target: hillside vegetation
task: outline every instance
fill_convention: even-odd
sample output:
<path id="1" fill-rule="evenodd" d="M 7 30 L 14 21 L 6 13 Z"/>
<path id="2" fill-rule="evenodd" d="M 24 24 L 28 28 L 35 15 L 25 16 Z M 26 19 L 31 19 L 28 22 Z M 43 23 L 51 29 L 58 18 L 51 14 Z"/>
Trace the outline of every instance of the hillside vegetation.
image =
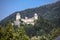
<path id="1" fill-rule="evenodd" d="M 0 22 L 0 40 L 53 40 L 57 37 L 60 36 L 60 1 L 57 2 L 52 4 L 46 5 L 40 7 L 29 9 L 27 9 L 23 11 L 18 11 L 12 14 L 4 19 Z M 16 13 L 20 12 L 18 13 L 20 13 L 22 18 L 24 18 L 26 16 L 30 17 L 29 18 L 33 16 L 35 12 L 36 13 L 40 16 L 39 17 L 37 21 L 35 21 L 35 25 L 27 24 L 23 25 L 25 24 L 21 24 L 18 28 L 18 26 L 12 26 L 12 24 L 15 20 Z"/>

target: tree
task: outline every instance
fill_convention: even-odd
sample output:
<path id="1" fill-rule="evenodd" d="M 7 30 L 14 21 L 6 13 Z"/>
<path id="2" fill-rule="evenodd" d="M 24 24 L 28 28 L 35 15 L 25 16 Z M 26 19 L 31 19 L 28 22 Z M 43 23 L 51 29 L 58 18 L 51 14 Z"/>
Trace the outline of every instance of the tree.
<path id="1" fill-rule="evenodd" d="M 0 26 L 0 40 L 4 40 L 6 31 L 5 27 Z"/>
<path id="2" fill-rule="evenodd" d="M 18 29 L 16 33 L 18 36 L 17 35 L 18 40 L 29 40 L 29 37 L 26 35 L 24 30 L 23 27 L 19 26 L 21 27 L 18 27 Z"/>
<path id="3" fill-rule="evenodd" d="M 52 31 L 50 33 L 49 39 L 52 40 L 56 37 L 59 36 L 60 36 L 60 28 L 56 28 L 52 29 Z"/>
<path id="4" fill-rule="evenodd" d="M 5 39 L 8 40 L 13 40 L 14 35 L 13 37 L 14 31 L 14 29 L 11 22 L 9 23 L 8 24 L 6 27 Z"/>

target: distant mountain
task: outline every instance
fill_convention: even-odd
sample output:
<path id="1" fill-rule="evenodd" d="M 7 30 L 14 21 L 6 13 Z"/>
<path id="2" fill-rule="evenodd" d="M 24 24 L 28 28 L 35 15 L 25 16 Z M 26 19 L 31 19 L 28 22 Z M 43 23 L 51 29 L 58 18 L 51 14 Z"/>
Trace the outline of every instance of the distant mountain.
<path id="1" fill-rule="evenodd" d="M 18 11 L 13 13 L 1 21 L 0 22 L 2 25 L 3 25 L 11 21 L 13 22 L 15 19 L 16 12 L 17 14 L 19 12 L 20 13 L 22 18 L 24 18 L 26 16 L 30 18 L 31 17 L 35 14 L 33 13 L 37 13 L 40 17 L 41 16 L 45 19 L 47 19 L 51 21 L 51 22 L 56 24 L 60 26 L 59 23 L 60 25 L 60 1 L 58 1 L 58 2 L 46 5 L 35 8 L 27 9 L 22 11 Z"/>

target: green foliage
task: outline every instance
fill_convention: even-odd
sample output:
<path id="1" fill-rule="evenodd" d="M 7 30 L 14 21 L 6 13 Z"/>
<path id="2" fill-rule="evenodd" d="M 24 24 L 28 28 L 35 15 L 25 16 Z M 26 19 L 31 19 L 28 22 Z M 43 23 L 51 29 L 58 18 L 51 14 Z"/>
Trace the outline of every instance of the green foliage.
<path id="1" fill-rule="evenodd" d="M 16 33 L 18 34 L 18 39 L 23 40 L 29 40 L 29 37 L 26 35 L 24 30 L 23 27 L 22 27 L 18 28 L 18 29 Z"/>
<path id="2" fill-rule="evenodd" d="M 29 37 L 26 35 L 23 27 L 20 27 L 16 26 L 18 27 L 17 30 L 18 31 L 15 31 L 12 25 L 12 23 L 10 23 L 4 28 L 5 27 L 0 27 L 0 40 L 29 40 Z"/>
<path id="3" fill-rule="evenodd" d="M 49 39 L 52 40 L 56 37 L 60 36 L 60 28 L 55 28 L 51 30 L 50 34 Z"/>
<path id="4" fill-rule="evenodd" d="M 57 34 L 59 33 L 60 36 L 60 32 L 58 30 L 60 29 L 56 29 L 57 28 L 58 28 L 60 27 L 56 27 L 55 24 L 51 23 L 49 20 L 45 19 L 44 20 L 41 16 L 36 22 L 34 26 L 30 25 L 26 26 L 28 27 L 25 26 L 25 31 L 26 31 L 28 36 L 30 37 L 37 36 L 41 36 L 42 38 L 39 40 L 45 40 L 43 39 L 47 40 L 51 40 L 50 39 L 52 40 L 55 36 L 58 36 Z M 53 32 L 54 29 L 55 28 L 56 31 L 57 30 L 56 33 L 55 32 L 54 30 Z M 47 39 L 43 38 L 43 37 L 44 35 L 46 38 Z M 50 36 L 51 30 L 52 32 L 52 34 Z M 53 34 L 54 36 L 52 36 Z"/>
<path id="5" fill-rule="evenodd" d="M 24 28 L 26 32 L 26 34 L 30 37 L 34 36 L 36 33 L 35 32 L 37 31 L 34 30 L 34 26 L 30 24 L 26 25 L 25 24 Z"/>
<path id="6" fill-rule="evenodd" d="M 42 18 L 41 16 L 36 22 L 34 26 L 30 24 L 29 25 L 26 24 L 24 26 L 21 26 L 19 27 L 17 26 L 17 28 L 15 30 L 14 27 L 13 27 L 11 22 L 7 24 L 7 26 L 5 27 L 0 26 L 0 40 L 30 40 L 31 38 L 34 38 L 33 36 L 36 36 L 37 39 L 36 40 L 53 40 L 54 38 L 60 35 L 60 28 L 55 26 L 54 24 L 51 23 L 50 21 L 47 20 Z M 38 37 L 38 36 L 40 36 Z M 30 37 L 30 38 L 29 38 Z M 34 40 L 35 40 L 35 39 Z"/>

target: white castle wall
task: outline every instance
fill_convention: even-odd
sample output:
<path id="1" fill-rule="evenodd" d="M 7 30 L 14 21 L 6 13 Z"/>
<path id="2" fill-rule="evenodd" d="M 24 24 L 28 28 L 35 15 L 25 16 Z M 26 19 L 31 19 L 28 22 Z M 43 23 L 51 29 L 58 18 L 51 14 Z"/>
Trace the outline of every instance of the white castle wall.
<path id="1" fill-rule="evenodd" d="M 35 25 L 34 24 L 35 22 L 34 21 L 38 19 L 38 16 L 36 12 L 32 18 L 25 17 L 25 19 L 21 18 L 21 16 L 18 12 L 16 15 L 16 21 L 14 21 L 14 25 L 19 25 L 20 24 L 20 20 L 19 22 L 20 18 L 24 23 L 29 24 Z"/>

